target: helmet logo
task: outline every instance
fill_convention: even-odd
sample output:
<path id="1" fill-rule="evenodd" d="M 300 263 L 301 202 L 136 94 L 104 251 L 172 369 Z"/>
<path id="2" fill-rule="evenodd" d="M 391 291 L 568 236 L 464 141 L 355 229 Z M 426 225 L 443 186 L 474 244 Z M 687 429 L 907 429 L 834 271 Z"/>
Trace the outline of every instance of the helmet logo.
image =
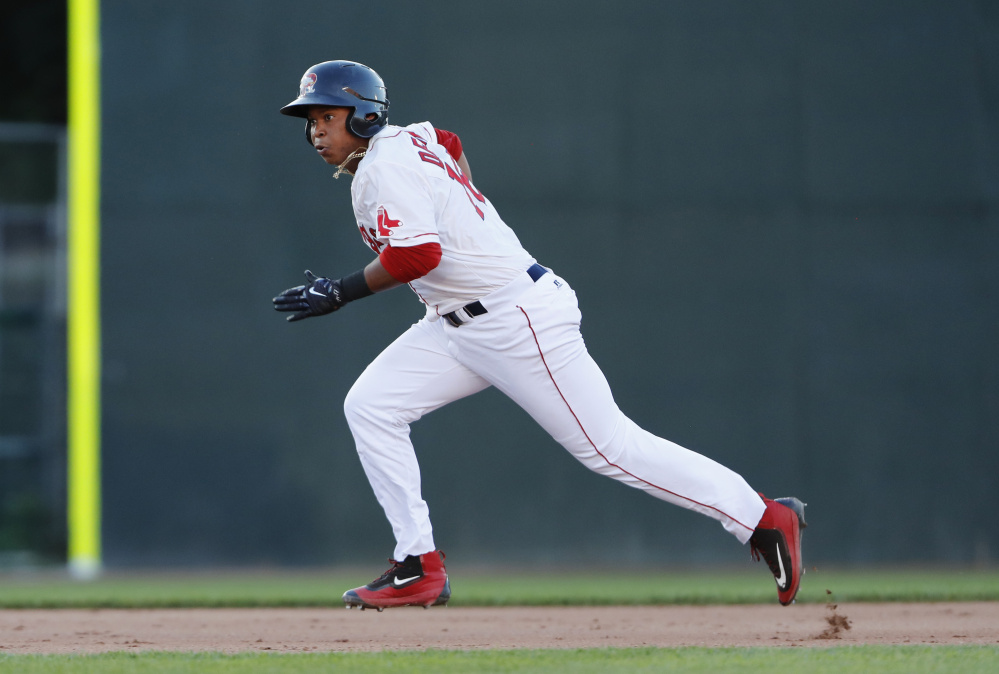
<path id="1" fill-rule="evenodd" d="M 315 87 L 317 80 L 317 74 L 308 71 L 301 79 L 299 96 L 305 96 L 303 95 L 314 93 Z"/>

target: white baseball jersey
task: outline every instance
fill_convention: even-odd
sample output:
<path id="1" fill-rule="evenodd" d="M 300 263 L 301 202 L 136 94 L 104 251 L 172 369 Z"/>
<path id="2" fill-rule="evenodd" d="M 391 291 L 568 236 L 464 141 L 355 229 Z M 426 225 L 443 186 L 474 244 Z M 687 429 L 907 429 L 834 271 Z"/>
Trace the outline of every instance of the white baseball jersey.
<path id="1" fill-rule="evenodd" d="M 399 248 L 437 242 L 443 251 L 439 265 L 424 276 L 410 282 L 410 286 L 427 306 L 427 316 L 433 320 L 505 286 L 534 263 L 534 259 L 522 246 L 513 230 L 505 224 L 493 206 L 463 173 L 444 147 L 438 143 L 434 127 L 428 122 L 401 127 L 388 125 L 371 139 L 366 154 L 360 163 L 351 186 L 353 208 L 362 237 L 373 252 L 380 253 L 387 246 Z"/>

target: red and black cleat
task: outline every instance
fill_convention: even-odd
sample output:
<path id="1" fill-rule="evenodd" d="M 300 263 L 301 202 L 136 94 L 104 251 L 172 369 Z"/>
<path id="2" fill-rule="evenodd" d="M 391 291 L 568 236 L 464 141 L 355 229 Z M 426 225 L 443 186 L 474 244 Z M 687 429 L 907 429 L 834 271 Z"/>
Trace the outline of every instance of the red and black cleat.
<path id="1" fill-rule="evenodd" d="M 361 609 L 374 608 L 381 612 L 386 607 L 409 606 L 422 606 L 426 608 L 437 605 L 446 605 L 450 597 L 451 591 L 444 563 L 444 552 L 434 551 L 418 556 L 409 555 L 403 561 L 389 560 L 394 565 L 380 577 L 363 587 L 355 588 L 344 593 L 343 600 L 347 609 L 358 605 Z"/>
<path id="2" fill-rule="evenodd" d="M 760 494 L 767 508 L 749 541 L 753 557 L 757 560 L 762 556 L 775 578 L 780 603 L 786 606 L 793 602 L 798 591 L 803 569 L 801 553 L 801 532 L 807 525 L 804 518 L 804 504 L 799 499 L 792 497 L 771 500 Z"/>

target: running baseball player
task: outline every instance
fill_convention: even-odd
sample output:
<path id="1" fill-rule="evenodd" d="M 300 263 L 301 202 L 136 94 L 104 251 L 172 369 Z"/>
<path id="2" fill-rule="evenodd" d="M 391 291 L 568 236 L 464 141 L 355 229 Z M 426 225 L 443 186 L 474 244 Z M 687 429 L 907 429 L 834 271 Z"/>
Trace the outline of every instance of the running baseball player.
<path id="1" fill-rule="evenodd" d="M 433 410 L 493 385 L 513 400 L 586 467 L 670 503 L 712 517 L 768 565 L 776 580 L 780 604 L 793 602 L 803 573 L 800 546 L 805 504 L 795 498 L 770 500 L 753 490 L 740 475 L 714 461 L 640 428 L 617 407 L 605 377 L 588 353 L 580 332 L 580 312 L 570 283 L 534 259 L 475 184 L 459 136 L 426 122 L 404 126 L 388 125 L 389 102 L 383 80 L 371 68 L 349 61 L 328 61 L 310 67 L 301 79 L 298 97 L 280 110 L 283 114 L 306 119 L 305 138 L 326 163 L 353 177 L 350 192 L 359 235 L 376 256 L 365 268 L 336 279 L 305 273 L 307 283 L 285 290 L 272 301 L 293 322 L 334 312 L 351 302 L 407 283 L 426 308 L 426 315 L 394 341 L 364 370 L 345 398 L 344 410 L 365 474 L 392 527 L 396 543 L 390 569 L 369 584 L 346 591 L 342 598 L 348 608 L 446 605 L 451 593 L 443 555 L 436 547 L 428 507 L 421 495 L 420 470 L 410 437 L 410 425 Z"/>

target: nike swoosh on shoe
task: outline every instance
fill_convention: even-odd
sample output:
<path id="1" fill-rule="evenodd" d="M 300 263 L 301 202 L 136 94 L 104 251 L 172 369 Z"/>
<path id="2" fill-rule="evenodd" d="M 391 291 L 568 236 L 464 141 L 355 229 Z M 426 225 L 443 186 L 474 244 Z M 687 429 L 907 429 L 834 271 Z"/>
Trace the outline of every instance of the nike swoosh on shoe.
<path id="1" fill-rule="evenodd" d="M 781 590 L 786 589 L 787 582 L 787 578 L 782 559 L 779 546 L 776 549 L 777 559 L 780 571 L 779 577 L 776 577 L 776 583 Z"/>

